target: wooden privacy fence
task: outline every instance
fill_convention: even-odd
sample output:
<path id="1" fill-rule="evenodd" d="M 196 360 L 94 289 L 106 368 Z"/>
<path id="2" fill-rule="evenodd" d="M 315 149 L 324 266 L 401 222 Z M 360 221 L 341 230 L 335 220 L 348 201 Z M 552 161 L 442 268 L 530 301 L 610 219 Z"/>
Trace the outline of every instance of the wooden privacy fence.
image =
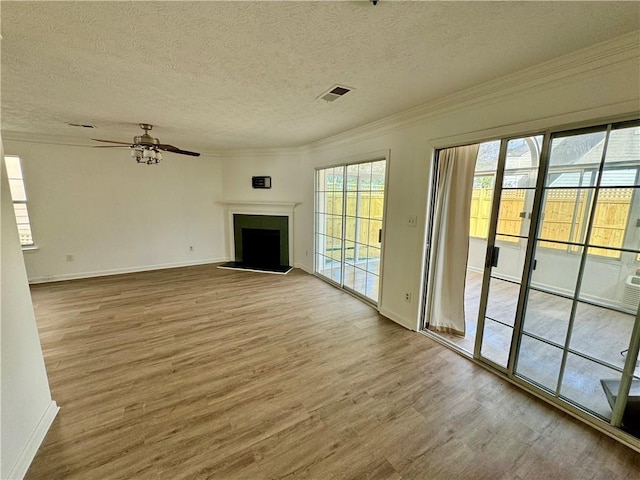
<path id="1" fill-rule="evenodd" d="M 539 237 L 548 240 L 564 242 L 584 243 L 584 236 L 594 193 L 593 189 L 548 189 L 545 194 L 541 231 Z M 627 225 L 633 192 L 633 188 L 602 188 L 599 192 L 598 200 L 594 214 L 594 221 L 589 244 L 617 248 L 622 248 Z M 498 220 L 497 233 L 507 235 L 525 235 L 529 232 L 521 232 L 522 224 L 521 212 L 525 211 L 525 198 L 526 190 L 503 190 Z M 493 190 L 488 188 L 477 188 L 473 190 L 470 220 L 470 237 L 487 238 L 489 227 Z M 613 258 L 619 258 L 619 251 L 591 247 L 588 253 Z M 561 243 L 541 242 L 542 247 L 567 250 L 567 245 Z M 516 238 L 501 236 L 500 241 L 519 241 Z M 580 247 L 572 247 L 570 251 L 578 251 Z"/>
<path id="2" fill-rule="evenodd" d="M 359 243 L 358 248 L 358 258 L 379 258 L 381 245 L 380 238 L 384 208 L 384 191 L 373 191 L 369 192 L 346 192 L 346 215 L 344 236 L 345 240 L 345 253 L 348 258 L 352 258 L 356 249 L 355 242 Z M 343 234 L 342 215 L 345 203 L 343 199 L 343 192 L 331 192 L 326 198 L 326 212 L 332 215 L 326 215 L 325 234 L 340 240 Z M 325 246 L 328 256 L 330 251 L 340 251 L 340 241 L 328 241 Z"/>
<path id="3" fill-rule="evenodd" d="M 509 237 L 503 235 L 521 235 L 521 227 L 522 219 L 520 215 L 524 210 L 525 196 L 526 190 L 503 190 L 501 199 L 500 210 L 498 218 L 497 233 L 502 235 L 499 240 L 514 242 L 518 242 L 517 238 Z M 486 239 L 488 234 L 492 203 L 493 189 L 483 188 L 473 189 L 470 219 L 470 236 Z"/>

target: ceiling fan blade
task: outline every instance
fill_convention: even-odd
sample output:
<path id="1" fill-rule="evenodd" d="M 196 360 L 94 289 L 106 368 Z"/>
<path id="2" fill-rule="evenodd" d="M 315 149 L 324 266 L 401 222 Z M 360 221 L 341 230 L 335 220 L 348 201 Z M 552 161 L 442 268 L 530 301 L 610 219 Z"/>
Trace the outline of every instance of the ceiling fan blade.
<path id="1" fill-rule="evenodd" d="M 162 150 L 174 153 L 192 156 L 200 156 L 200 153 L 183 150 L 180 149 L 172 145 L 166 144 L 161 144 L 157 145 L 157 147 Z"/>
<path id="2" fill-rule="evenodd" d="M 108 145 L 104 146 L 102 145 L 96 146 L 92 146 L 92 148 L 128 148 L 131 146 L 127 144 L 128 145 Z"/>
<path id="3" fill-rule="evenodd" d="M 91 140 L 96 141 L 110 143 L 125 145 L 126 145 L 128 146 L 132 144 L 129 142 L 124 142 L 107 140 L 97 139 L 93 139 Z"/>

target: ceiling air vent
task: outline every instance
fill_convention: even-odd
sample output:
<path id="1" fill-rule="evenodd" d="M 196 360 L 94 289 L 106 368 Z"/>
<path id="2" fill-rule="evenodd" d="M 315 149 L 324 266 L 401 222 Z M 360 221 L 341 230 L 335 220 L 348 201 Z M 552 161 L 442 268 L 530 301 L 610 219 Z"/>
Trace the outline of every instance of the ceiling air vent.
<path id="1" fill-rule="evenodd" d="M 318 97 L 319 98 L 328 102 L 332 102 L 348 93 L 354 89 L 339 85 L 335 85 L 329 90 L 325 92 Z"/>

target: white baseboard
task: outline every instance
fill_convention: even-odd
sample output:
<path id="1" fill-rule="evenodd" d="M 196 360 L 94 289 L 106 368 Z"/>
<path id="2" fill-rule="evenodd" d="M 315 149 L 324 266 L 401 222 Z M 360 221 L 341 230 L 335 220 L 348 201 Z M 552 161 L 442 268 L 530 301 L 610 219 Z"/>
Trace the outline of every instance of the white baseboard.
<path id="1" fill-rule="evenodd" d="M 2 478 L 8 480 L 23 479 L 37 452 L 54 420 L 60 408 L 58 406 L 56 402 L 52 400 L 47 407 L 29 438 L 20 455 L 6 477 L 2 474 Z"/>
<path id="2" fill-rule="evenodd" d="M 294 268 L 297 268 L 302 270 L 311 275 L 313 275 L 313 273 L 312 269 L 308 268 L 308 266 L 301 263 L 294 263 Z"/>
<path id="3" fill-rule="evenodd" d="M 105 270 L 99 271 L 64 274 L 42 277 L 29 278 L 29 284 L 35 284 L 87 278 L 133 273 L 173 268 L 210 264 L 221 263 L 229 261 L 227 257 L 216 259 L 203 259 L 194 261 L 142 266 Z"/>
<path id="4" fill-rule="evenodd" d="M 399 315 L 385 308 L 382 308 L 378 310 L 380 314 L 386 317 L 411 331 L 415 331 L 415 328 L 411 328 L 411 327 L 407 325 L 406 319 Z"/>

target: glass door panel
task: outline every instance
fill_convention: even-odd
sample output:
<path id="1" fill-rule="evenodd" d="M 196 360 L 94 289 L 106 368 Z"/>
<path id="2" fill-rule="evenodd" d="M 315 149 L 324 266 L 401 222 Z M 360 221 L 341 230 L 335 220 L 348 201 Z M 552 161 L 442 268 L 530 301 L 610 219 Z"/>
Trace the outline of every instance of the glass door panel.
<path id="1" fill-rule="evenodd" d="M 346 251 L 354 267 L 354 281 L 344 285 L 356 293 L 377 303 L 379 294 L 379 286 L 382 228 L 382 219 L 384 208 L 384 189 L 386 170 L 386 161 L 377 161 L 348 166 L 355 188 L 347 192 L 347 209 L 346 216 L 349 227 L 348 237 L 354 239 L 353 251 Z"/>
<path id="2" fill-rule="evenodd" d="M 355 267 L 352 260 L 345 259 L 344 271 L 344 280 L 343 285 L 345 288 L 354 289 L 355 287 Z"/>
<path id="3" fill-rule="evenodd" d="M 478 325 L 482 327 L 482 334 L 476 338 L 476 355 L 504 369 L 508 366 L 525 262 L 532 209 L 538 175 L 539 159 L 542 143 L 542 136 L 503 140 L 495 178 L 498 184 L 493 194 L 492 213 L 487 247 L 482 294 L 478 321 Z"/>
<path id="4" fill-rule="evenodd" d="M 618 385 L 621 378 L 621 372 L 575 354 L 569 353 L 567 356 L 559 393 L 560 397 L 567 401 L 585 409 L 598 416 L 607 420 L 611 420 L 612 408 L 608 401 L 606 393 L 603 389 L 603 380 L 607 384 L 614 384 Z M 617 391 L 612 393 L 617 396 Z"/>
<path id="5" fill-rule="evenodd" d="M 513 328 L 517 307 L 519 291 L 520 288 L 518 283 L 502 280 L 498 278 L 490 278 L 489 293 L 485 317 L 496 322 L 504 325 Z"/>
<path id="6" fill-rule="evenodd" d="M 566 341 L 569 321 L 573 304 L 572 299 L 540 290 L 529 288 L 527 307 L 522 324 L 522 332 L 532 338 L 537 338 L 550 344 L 563 348 Z"/>
<path id="7" fill-rule="evenodd" d="M 318 170 L 316 189 L 316 273 L 334 281 L 342 287 L 377 303 L 379 295 L 379 286 L 386 166 L 386 161 L 382 160 Z"/>
<path id="8" fill-rule="evenodd" d="M 628 346 L 635 319 L 635 316 L 588 303 L 577 301 L 576 306 L 575 317 L 573 325 L 571 338 L 568 349 L 573 352 L 587 356 L 606 364 L 622 369 L 626 358 L 621 354 Z"/>
<path id="9" fill-rule="evenodd" d="M 316 260 L 315 272 L 336 283 L 341 283 L 342 279 L 343 231 L 342 205 L 343 201 L 343 183 L 344 171 L 343 167 L 337 167 L 326 169 L 318 170 L 316 177 L 316 199 L 315 212 L 316 224 L 315 228 Z"/>
<path id="10" fill-rule="evenodd" d="M 513 326 L 508 326 L 488 318 L 484 321 L 482 345 L 480 353 L 482 358 L 489 360 L 499 366 L 506 367 L 508 361 L 513 330 Z"/>
<path id="11" fill-rule="evenodd" d="M 559 376 L 563 353 L 562 347 L 557 345 L 553 345 L 544 341 L 540 337 L 536 338 L 528 334 L 524 334 L 521 339 L 519 350 L 518 367 L 518 372 L 520 376 L 537 385 L 547 391 L 553 393 L 556 391 Z"/>

